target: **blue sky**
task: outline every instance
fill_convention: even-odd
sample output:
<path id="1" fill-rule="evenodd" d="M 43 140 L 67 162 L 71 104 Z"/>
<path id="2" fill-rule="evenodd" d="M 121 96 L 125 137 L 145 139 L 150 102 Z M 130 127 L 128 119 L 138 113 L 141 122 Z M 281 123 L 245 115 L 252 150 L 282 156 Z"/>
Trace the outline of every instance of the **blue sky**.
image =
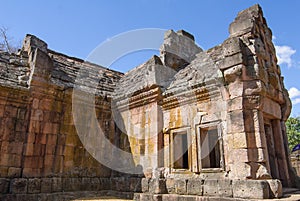
<path id="1" fill-rule="evenodd" d="M 116 35 L 130 30 L 146 28 L 156 28 L 177 30 L 182 29 L 186 30 L 194 35 L 197 43 L 206 49 L 222 43 L 228 36 L 228 26 L 234 19 L 238 12 L 259 2 L 262 7 L 269 26 L 272 30 L 282 72 L 286 88 L 290 91 L 290 96 L 293 102 L 293 116 L 300 116 L 300 38 L 299 15 L 300 1 L 271 1 L 235 0 L 223 1 L 219 0 L 201 1 L 197 0 L 189 1 L 163 0 L 116 0 L 106 1 L 102 0 L 78 1 L 62 0 L 42 1 L 12 1 L 1 1 L 0 26 L 9 27 L 9 35 L 13 36 L 15 41 L 22 40 L 26 33 L 31 33 L 46 41 L 51 49 L 73 56 L 85 59 L 93 49 L 106 40 Z M 119 60 L 111 67 L 121 71 L 126 71 L 144 61 L 155 51 L 145 51 L 132 54 Z"/>

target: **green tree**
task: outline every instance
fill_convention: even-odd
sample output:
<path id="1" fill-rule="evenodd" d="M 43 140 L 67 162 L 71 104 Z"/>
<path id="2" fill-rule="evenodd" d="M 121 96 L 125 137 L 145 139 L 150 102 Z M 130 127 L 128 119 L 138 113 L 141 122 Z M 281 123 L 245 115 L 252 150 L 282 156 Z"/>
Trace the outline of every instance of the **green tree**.
<path id="1" fill-rule="evenodd" d="M 300 117 L 296 117 L 296 118 L 291 117 L 287 120 L 286 124 L 287 132 L 289 147 L 290 151 L 292 151 L 293 147 L 300 143 Z"/>

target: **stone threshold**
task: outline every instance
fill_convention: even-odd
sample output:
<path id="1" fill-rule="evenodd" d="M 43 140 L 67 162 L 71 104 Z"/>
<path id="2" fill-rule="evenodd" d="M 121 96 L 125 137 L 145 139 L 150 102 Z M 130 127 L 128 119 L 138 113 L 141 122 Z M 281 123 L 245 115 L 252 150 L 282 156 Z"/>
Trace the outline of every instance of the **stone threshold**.
<path id="1" fill-rule="evenodd" d="M 134 198 L 135 201 L 269 201 L 299 201 L 300 199 L 300 189 L 292 189 L 288 188 L 290 189 L 283 189 L 284 193 L 282 198 L 272 199 L 245 199 L 239 198 L 219 197 L 202 196 L 192 195 L 188 195 L 168 194 L 161 194 L 141 193 L 135 193 Z M 96 201 L 98 200 L 94 200 L 92 201 Z"/>

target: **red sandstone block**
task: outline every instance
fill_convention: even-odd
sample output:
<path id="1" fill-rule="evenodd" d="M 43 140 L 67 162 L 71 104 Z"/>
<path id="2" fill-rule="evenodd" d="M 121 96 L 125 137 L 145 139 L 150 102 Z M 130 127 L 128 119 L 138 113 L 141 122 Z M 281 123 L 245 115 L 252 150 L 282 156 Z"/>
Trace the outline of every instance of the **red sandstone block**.
<path id="1" fill-rule="evenodd" d="M 52 167 L 54 163 L 54 155 L 45 155 L 44 162 L 44 166 L 47 167 Z"/>
<path id="2" fill-rule="evenodd" d="M 45 153 L 45 149 L 46 145 L 38 144 L 33 144 L 29 143 L 24 146 L 26 146 L 24 155 L 27 156 L 43 156 Z"/>
<path id="3" fill-rule="evenodd" d="M 8 177 L 19 178 L 21 175 L 21 168 L 10 167 L 8 170 L 8 174 L 7 175 Z"/>
<path id="4" fill-rule="evenodd" d="M 5 109 L 4 116 L 7 117 L 16 117 L 17 116 L 17 112 L 18 108 L 13 106 L 7 105 L 6 104 Z"/>
<path id="5" fill-rule="evenodd" d="M 57 142 L 58 145 L 65 145 L 66 140 L 66 136 L 68 135 L 58 134 L 57 137 L 58 137 Z"/>
<path id="6" fill-rule="evenodd" d="M 55 159 L 54 169 L 54 173 L 62 173 L 64 169 L 63 168 L 64 160 L 64 156 L 56 156 Z"/>
<path id="7" fill-rule="evenodd" d="M 48 134 L 58 134 L 59 130 L 59 124 L 57 123 L 44 123 L 43 128 L 43 133 Z"/>
<path id="8" fill-rule="evenodd" d="M 64 124 L 74 124 L 73 115 L 71 112 L 67 113 L 67 111 L 64 115 L 63 120 Z"/>
<path id="9" fill-rule="evenodd" d="M 0 178 L 3 177 L 1 178 L 7 177 L 8 173 L 8 167 L 0 167 Z"/>
<path id="10" fill-rule="evenodd" d="M 55 134 L 48 134 L 47 137 L 47 145 L 56 145 L 57 143 L 57 135 Z"/>
<path id="11" fill-rule="evenodd" d="M 0 162 L 0 166 L 16 167 L 20 167 L 21 165 L 21 155 L 9 154 L 4 153 L 2 154 L 1 152 Z"/>
<path id="12" fill-rule="evenodd" d="M 41 169 L 37 168 L 29 168 L 25 167 L 27 168 L 23 168 L 23 171 L 22 176 L 25 177 L 40 177 L 41 175 Z"/>
<path id="13" fill-rule="evenodd" d="M 38 109 L 39 103 L 39 99 L 34 98 L 32 102 L 32 108 L 34 109 Z"/>
<path id="14" fill-rule="evenodd" d="M 25 108 L 19 108 L 17 114 L 17 118 L 21 120 L 25 120 L 27 115 L 27 109 Z"/>
<path id="15" fill-rule="evenodd" d="M 46 144 L 46 152 L 45 153 L 50 155 L 54 155 L 55 154 L 56 146 L 57 145 L 54 145 Z"/>
<path id="16" fill-rule="evenodd" d="M 1 144 L 0 149 L 1 147 L 0 151 L 1 149 L 1 153 L 9 153 L 9 150 L 8 152 L 9 148 L 8 149 L 9 145 L 10 142 L 6 141 L 3 141 Z"/>
<path id="17" fill-rule="evenodd" d="M 63 155 L 68 156 L 74 155 L 74 147 L 69 146 L 65 146 L 64 149 Z"/>
<path id="18" fill-rule="evenodd" d="M 44 123 L 43 126 L 43 133 L 46 134 L 51 134 L 53 132 L 52 127 L 52 123 Z"/>
<path id="19" fill-rule="evenodd" d="M 74 125 L 68 125 L 62 124 L 60 128 L 60 132 L 61 134 L 70 135 L 77 135 L 77 133 L 76 129 Z"/>
<path id="20" fill-rule="evenodd" d="M 38 169 L 43 167 L 43 157 L 35 156 L 25 156 L 24 159 L 24 168 L 31 168 Z"/>
<path id="21" fill-rule="evenodd" d="M 28 123 L 24 120 L 17 120 L 16 122 L 15 131 L 24 132 L 26 132 L 27 124 Z"/>
<path id="22" fill-rule="evenodd" d="M 39 109 L 44 110 L 46 110 L 51 111 L 53 107 L 53 104 L 54 100 L 46 99 L 42 99 L 41 101 L 40 99 L 39 108 Z"/>
<path id="23" fill-rule="evenodd" d="M 38 133 L 40 132 L 40 122 L 38 121 L 30 121 L 29 128 L 29 132 Z"/>
<path id="24" fill-rule="evenodd" d="M 64 159 L 64 167 L 74 167 L 74 155 L 69 155 L 71 156 L 65 156 Z"/>
<path id="25" fill-rule="evenodd" d="M 0 105 L 0 117 L 3 117 L 4 115 L 5 105 Z"/>
<path id="26" fill-rule="evenodd" d="M 62 115 L 58 112 L 52 111 L 44 111 L 44 121 L 47 122 L 59 123 L 61 120 L 60 116 Z"/>
<path id="27" fill-rule="evenodd" d="M 43 121 L 43 111 L 38 109 L 34 110 L 32 110 L 31 113 L 30 119 L 36 121 Z"/>
<path id="28" fill-rule="evenodd" d="M 34 143 L 35 141 L 35 135 L 37 134 L 33 133 L 28 133 L 27 139 L 27 143 Z"/>
<path id="29" fill-rule="evenodd" d="M 57 145 L 56 155 L 58 155 L 62 156 L 64 152 L 64 146 L 62 145 Z"/>
<path id="30" fill-rule="evenodd" d="M 21 143 L 25 142 L 26 138 L 26 136 L 24 132 L 14 132 L 15 136 L 14 137 L 14 141 L 17 142 L 23 142 Z"/>
<path id="31" fill-rule="evenodd" d="M 25 150 L 24 155 L 27 156 L 32 156 L 34 152 L 34 144 L 30 143 L 26 143 L 28 144 L 25 144 Z"/>
<path id="32" fill-rule="evenodd" d="M 13 154 L 22 155 L 23 149 L 23 142 L 11 142 L 9 145 L 9 153 Z"/>
<path id="33" fill-rule="evenodd" d="M 36 134 L 36 138 L 35 143 L 40 144 L 46 144 L 47 142 L 47 135 L 45 134 Z"/>

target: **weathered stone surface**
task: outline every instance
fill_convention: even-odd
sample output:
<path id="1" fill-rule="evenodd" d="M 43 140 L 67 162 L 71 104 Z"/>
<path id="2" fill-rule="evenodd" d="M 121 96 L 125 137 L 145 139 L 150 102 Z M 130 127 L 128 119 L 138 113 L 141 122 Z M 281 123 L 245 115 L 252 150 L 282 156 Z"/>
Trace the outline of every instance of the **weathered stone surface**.
<path id="1" fill-rule="evenodd" d="M 142 192 L 149 192 L 149 183 L 150 179 L 148 178 L 143 178 L 141 181 L 142 188 Z"/>
<path id="2" fill-rule="evenodd" d="M 166 180 L 164 179 L 151 179 L 149 183 L 149 191 L 150 193 L 159 194 L 163 194 L 167 192 L 166 185 Z"/>
<path id="3" fill-rule="evenodd" d="M 262 199 L 270 198 L 269 197 L 269 185 L 267 181 L 259 180 L 234 180 L 232 186 L 233 184 L 233 196 L 239 198 Z"/>
<path id="4" fill-rule="evenodd" d="M 28 185 L 28 181 L 29 180 L 25 179 L 17 178 L 19 179 L 14 179 L 12 180 L 10 186 L 11 184 L 10 189 L 10 193 L 17 194 L 26 194 L 27 192 Z"/>
<path id="5" fill-rule="evenodd" d="M 52 179 L 50 178 L 42 178 L 41 181 L 41 192 L 44 193 L 51 193 L 52 191 Z"/>
<path id="6" fill-rule="evenodd" d="M 61 192 L 63 188 L 61 187 L 63 187 L 62 184 L 62 180 L 63 182 L 62 178 L 52 178 L 51 187 L 51 191 L 54 192 Z M 92 184 L 95 182 L 91 181 L 91 185 Z"/>
<path id="7" fill-rule="evenodd" d="M 28 182 L 28 193 L 40 193 L 41 191 L 41 180 L 39 179 L 29 179 Z"/>
<path id="8" fill-rule="evenodd" d="M 281 196 L 281 185 L 290 186 L 297 184 L 289 163 L 285 122 L 291 112 L 291 103 L 284 85 L 272 40 L 272 34 L 266 23 L 260 6 L 256 5 L 239 13 L 229 29 L 230 35 L 223 43 L 206 51 L 198 47 L 193 36 L 185 31 L 167 31 L 158 56 L 154 56 L 146 62 L 124 74 L 50 50 L 45 42 L 32 35 L 26 35 L 21 51 L 16 54 L 0 53 L 0 178 L 0 192 L 7 194 L 9 199 L 26 200 L 22 195 L 29 194 L 27 198 L 32 199 L 38 194 L 40 199 L 51 200 L 46 194 L 68 192 L 72 195 L 77 191 L 117 191 L 129 193 L 142 191 L 140 200 L 202 200 L 197 196 L 221 197 L 225 198 L 236 197 L 258 199 Z M 94 159 L 94 155 L 100 156 L 137 175 L 128 175 L 119 170 L 114 171 Z M 132 154 L 127 157 L 123 157 L 113 151 L 107 144 Z M 106 139 L 95 140 L 100 134 L 92 131 L 93 125 L 98 125 Z M 80 135 L 83 139 L 79 138 L 80 130 L 85 131 Z"/>
<path id="9" fill-rule="evenodd" d="M 187 194 L 194 195 L 201 195 L 199 196 L 203 195 L 203 181 L 199 179 L 190 179 L 188 180 L 187 181 Z"/>
<path id="10" fill-rule="evenodd" d="M 269 184 L 270 190 L 269 195 L 270 193 L 270 198 L 281 198 L 283 194 L 283 192 L 282 185 L 280 181 L 275 179 L 271 179 L 273 180 L 267 180 L 267 181 Z"/>
<path id="11" fill-rule="evenodd" d="M 8 179 L 0 178 L 0 194 L 4 194 L 8 193 L 9 189 L 9 183 L 10 181 Z"/>

